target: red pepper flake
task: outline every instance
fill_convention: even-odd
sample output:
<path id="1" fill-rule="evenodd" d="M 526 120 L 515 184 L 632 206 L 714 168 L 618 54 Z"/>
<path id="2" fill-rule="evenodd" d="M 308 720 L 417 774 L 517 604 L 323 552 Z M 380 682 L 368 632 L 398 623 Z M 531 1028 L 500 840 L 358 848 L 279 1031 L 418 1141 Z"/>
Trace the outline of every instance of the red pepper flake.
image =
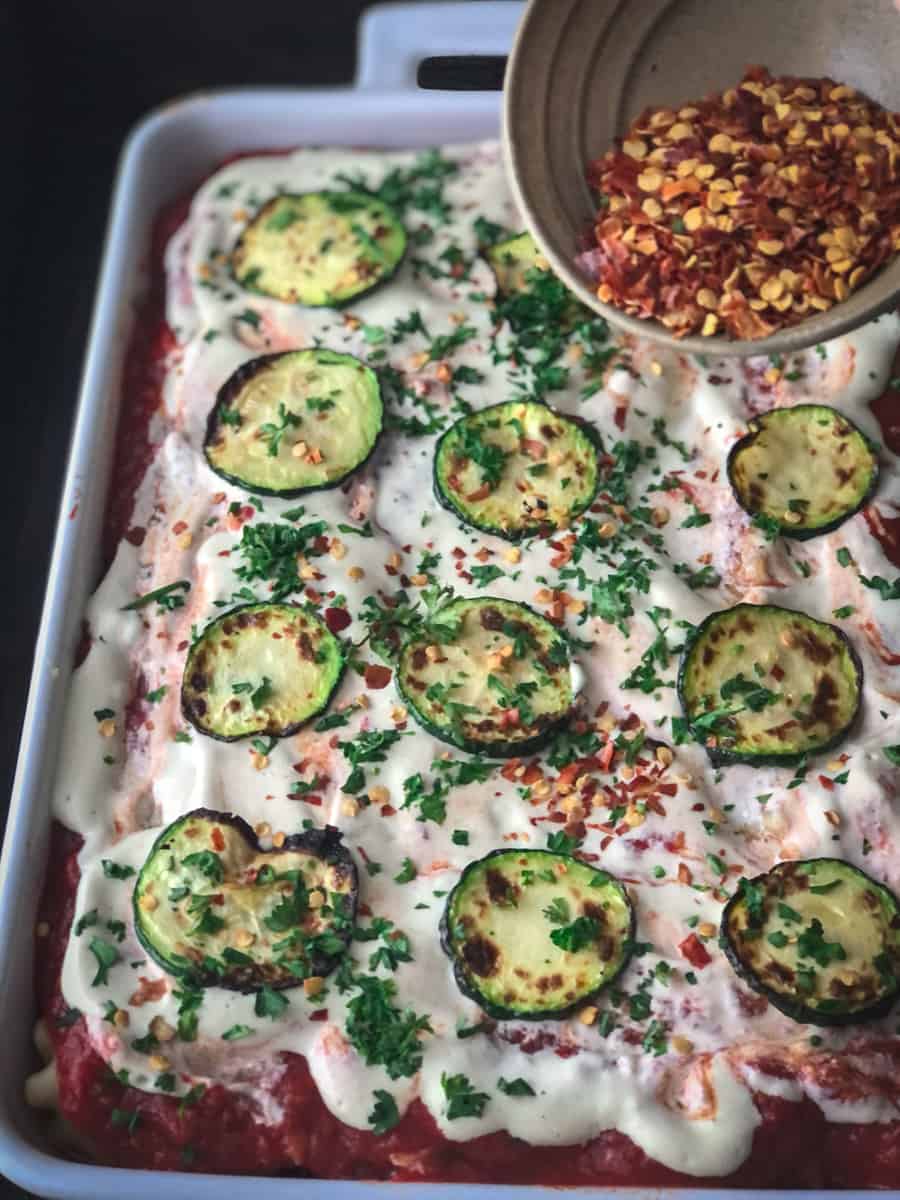
<path id="1" fill-rule="evenodd" d="M 680 108 L 644 109 L 621 140 L 589 169 L 589 181 L 606 201 L 595 222 L 593 247 L 580 256 L 579 265 L 595 280 L 598 298 L 640 318 L 657 318 L 678 337 L 695 332 L 752 339 L 766 336 L 844 301 L 895 253 L 900 204 L 897 182 L 897 130 L 894 116 L 856 90 L 829 79 L 774 78 L 764 67 L 754 66 L 735 87 Z"/>
<path id="2" fill-rule="evenodd" d="M 708 965 L 712 959 L 705 947 L 696 934 L 693 932 L 680 943 L 678 948 L 683 957 L 695 967 L 701 969 Z"/>
<path id="3" fill-rule="evenodd" d="M 382 690 L 390 683 L 392 676 L 392 672 L 390 668 L 386 666 L 375 664 L 369 664 L 365 666 L 364 679 L 367 687 L 372 690 Z"/>
<path id="4" fill-rule="evenodd" d="M 818 774 L 818 779 L 823 788 L 830 791 L 833 791 L 835 787 L 834 781 L 830 778 L 822 774 Z"/>
<path id="5" fill-rule="evenodd" d="M 490 484 L 484 483 L 478 488 L 464 497 L 469 503 L 478 502 L 487 499 L 490 495 L 492 490 Z"/>
<path id="6" fill-rule="evenodd" d="M 331 633 L 336 634 L 350 626 L 352 619 L 349 613 L 346 609 L 337 607 L 330 607 L 325 609 L 323 616 L 326 625 Z"/>
<path id="7" fill-rule="evenodd" d="M 129 1006 L 142 1006 L 147 1003 L 159 1001 L 165 996 L 168 989 L 168 984 L 165 978 L 154 980 L 139 975 L 139 987 L 129 998 Z"/>
<path id="8" fill-rule="evenodd" d="M 187 523 L 182 520 L 178 520 L 172 527 L 172 534 L 179 535 L 188 529 Z"/>
<path id="9" fill-rule="evenodd" d="M 328 1020 L 328 1008 L 323 1009 L 315 1010 L 309 1014 L 308 1018 L 310 1021 L 321 1022 Z"/>
<path id="10" fill-rule="evenodd" d="M 225 848 L 225 842 L 224 837 L 221 831 L 218 827 L 214 827 L 211 833 L 211 843 L 214 849 L 218 852 L 222 852 Z"/>

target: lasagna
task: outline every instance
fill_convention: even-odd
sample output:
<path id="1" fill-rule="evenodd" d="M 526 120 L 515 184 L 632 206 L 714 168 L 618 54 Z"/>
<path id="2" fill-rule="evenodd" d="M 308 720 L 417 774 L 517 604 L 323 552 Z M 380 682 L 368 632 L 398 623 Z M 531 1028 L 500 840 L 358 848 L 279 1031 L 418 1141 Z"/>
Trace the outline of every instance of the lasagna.
<path id="1" fill-rule="evenodd" d="M 150 296 L 131 345 L 107 527 L 108 567 L 87 609 L 55 786 L 52 855 L 36 934 L 41 1040 L 49 1065 L 28 1087 L 36 1101 L 50 1079 L 70 1134 L 93 1159 L 121 1166 L 342 1178 L 567 1184 L 875 1185 L 897 1181 L 897 994 L 900 978 L 896 796 L 900 784 L 899 421 L 892 367 L 900 320 L 891 313 L 849 336 L 778 361 L 691 357 L 619 337 L 566 293 L 521 230 L 495 143 L 412 153 L 311 149 L 230 161 L 159 222 Z"/>

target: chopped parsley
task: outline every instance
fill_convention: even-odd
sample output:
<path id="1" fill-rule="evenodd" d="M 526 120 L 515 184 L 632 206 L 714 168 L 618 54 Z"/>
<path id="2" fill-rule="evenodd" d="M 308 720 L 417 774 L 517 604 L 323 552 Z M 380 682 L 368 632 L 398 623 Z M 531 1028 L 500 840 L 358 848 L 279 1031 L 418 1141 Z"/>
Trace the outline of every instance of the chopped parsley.
<path id="1" fill-rule="evenodd" d="M 490 1099 L 489 1095 L 476 1091 L 466 1076 L 462 1074 L 450 1075 L 442 1072 L 441 1083 L 447 1101 L 446 1116 L 448 1121 L 464 1118 L 474 1118 L 481 1117 Z"/>
<path id="2" fill-rule="evenodd" d="M 595 918 L 584 916 L 578 916 L 572 923 L 551 931 L 550 936 L 551 941 L 559 948 L 570 953 L 576 953 L 584 949 L 596 940 L 599 930 L 598 922 Z"/>
<path id="3" fill-rule="evenodd" d="M 383 1089 L 377 1089 L 373 1092 L 374 1106 L 367 1119 L 375 1134 L 382 1135 L 394 1128 L 400 1122 L 400 1117 L 396 1102 L 393 1096 Z"/>
<path id="4" fill-rule="evenodd" d="M 289 1005 L 288 997 L 281 991 L 274 990 L 266 986 L 257 991 L 254 1004 L 254 1013 L 260 1017 L 267 1017 L 274 1020 L 280 1017 Z"/>
<path id="5" fill-rule="evenodd" d="M 101 859 L 102 867 L 104 875 L 108 878 L 119 880 L 124 880 L 129 878 L 136 873 L 133 867 L 121 865 L 109 859 Z"/>
<path id="6" fill-rule="evenodd" d="M 510 1080 L 499 1077 L 497 1084 L 498 1090 L 504 1094 L 511 1097 L 532 1097 L 536 1095 L 535 1091 L 527 1081 L 520 1077 Z"/>
<path id="7" fill-rule="evenodd" d="M 120 955 L 117 949 L 103 938 L 94 935 L 89 942 L 89 949 L 97 963 L 97 969 L 90 986 L 104 986 L 108 984 L 108 973 L 110 968 L 120 961 Z"/>

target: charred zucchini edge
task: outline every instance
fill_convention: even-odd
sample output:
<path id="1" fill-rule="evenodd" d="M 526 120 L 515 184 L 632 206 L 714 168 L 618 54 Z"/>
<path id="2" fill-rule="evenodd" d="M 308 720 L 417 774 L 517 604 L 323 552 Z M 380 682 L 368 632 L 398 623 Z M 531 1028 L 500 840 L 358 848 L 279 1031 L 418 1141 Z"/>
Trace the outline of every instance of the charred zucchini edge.
<path id="1" fill-rule="evenodd" d="M 690 658 L 712 623 L 724 614 L 732 613 L 741 608 L 775 610 L 824 626 L 834 634 L 843 647 L 853 668 L 856 682 L 856 704 L 852 715 L 841 728 L 825 741 L 804 750 L 786 751 L 782 754 L 756 753 L 708 745 L 706 738 L 693 733 L 698 742 L 702 744 L 713 766 L 724 766 L 742 763 L 752 765 L 796 765 L 812 754 L 825 752 L 837 746 L 848 734 L 858 718 L 862 701 L 863 667 L 859 656 L 848 636 L 838 627 L 802 612 L 771 604 L 740 603 L 729 608 L 710 613 L 686 638 L 678 668 L 676 691 L 682 711 L 690 726 L 692 721 L 685 698 L 685 678 Z"/>
<path id="2" fill-rule="evenodd" d="M 221 742 L 236 742 L 248 737 L 263 736 L 281 738 L 292 736 L 327 708 L 339 688 L 347 663 L 347 654 L 343 643 L 327 627 L 318 615 L 303 606 L 285 601 L 275 602 L 262 601 L 234 607 L 218 615 L 206 625 L 190 646 L 183 670 L 180 692 L 181 715 L 200 733 Z M 199 647 L 228 619 L 237 614 L 263 609 L 286 609 L 298 611 L 308 620 L 318 626 L 324 641 L 337 657 L 337 667 L 334 679 L 327 694 L 316 708 L 300 719 L 275 729 L 261 728 L 231 735 L 221 733 L 199 721 L 197 715 L 192 710 L 189 698 L 190 686 L 188 675 Z"/>
<path id="3" fill-rule="evenodd" d="M 795 1000 L 780 993 L 763 982 L 752 967 L 741 958 L 729 924 L 737 909 L 746 903 L 744 889 L 739 886 L 722 911 L 719 940 L 727 959 L 737 975 L 750 987 L 769 1001 L 774 1007 L 795 1021 L 825 1027 L 841 1026 L 861 1023 L 884 1017 L 893 1006 L 900 992 L 900 971 L 895 975 L 893 988 L 889 990 L 876 1002 L 865 1008 L 850 1012 L 830 1012 L 809 1006 L 799 998 Z M 894 908 L 900 923 L 900 902 L 892 890 L 852 864 L 832 857 L 821 857 L 808 860 L 791 860 L 775 864 L 772 870 L 747 880 L 748 885 L 765 885 L 780 868 L 814 866 L 821 864 L 833 864 L 863 879 L 885 897 Z"/>
<path id="4" fill-rule="evenodd" d="M 517 542 L 570 527 L 591 507 L 600 489 L 601 475 L 598 461 L 596 465 L 594 485 L 589 494 L 572 509 L 565 524 L 548 520 L 510 529 L 475 518 L 466 499 L 457 500 L 441 474 L 443 455 L 450 453 L 448 448 L 458 436 L 461 428 L 469 424 L 477 426 L 490 412 L 516 405 L 524 405 L 530 408 L 540 407 L 572 430 L 567 436 L 582 436 L 590 443 L 598 459 L 603 449 L 600 435 L 592 425 L 560 412 L 541 401 L 503 401 L 463 416 L 441 434 L 435 446 L 432 471 L 432 479 L 435 496 L 441 506 L 468 527 L 492 534 L 511 542 Z"/>
<path id="5" fill-rule="evenodd" d="M 380 383 L 377 374 L 361 360 L 352 355 L 323 348 L 303 347 L 298 349 L 261 355 L 239 366 L 218 390 L 215 402 L 208 415 L 203 445 L 204 459 L 211 470 L 219 477 L 253 494 L 289 499 L 319 491 L 329 490 L 338 487 L 369 462 L 376 450 L 384 430 L 384 406 Z M 211 443 L 222 425 L 222 413 L 229 409 L 246 384 L 262 371 L 279 360 L 298 353 L 323 353 L 355 361 L 370 377 L 379 405 L 378 430 L 368 452 L 339 476 L 324 482 L 289 488 L 274 488 L 247 481 L 239 475 L 224 470 L 212 461 L 209 450 Z"/>
<path id="6" fill-rule="evenodd" d="M 567 854 L 545 850 L 499 848 L 467 864 L 446 900 L 439 927 L 442 947 L 451 964 L 455 981 L 461 993 L 476 1003 L 489 1016 L 498 1020 L 512 1019 L 533 1021 L 562 1019 L 583 1007 L 617 979 L 626 968 L 633 954 L 636 930 L 636 915 L 635 908 L 627 889 L 620 880 L 604 869 Z M 586 990 L 570 1003 L 555 1009 L 536 1011 L 512 1008 L 487 999 L 470 979 L 460 961 L 451 926 L 451 915 L 455 899 L 472 874 L 490 860 L 499 857 L 517 856 L 574 863 L 581 869 L 605 876 L 603 887 L 611 886 L 615 888 L 629 915 L 628 928 L 624 935 L 620 961 L 614 970 L 597 985 Z"/>
<path id="7" fill-rule="evenodd" d="M 154 841 L 137 876 L 132 894 L 132 913 L 136 937 L 148 954 L 166 973 L 195 987 L 215 986 L 247 994 L 258 991 L 263 984 L 259 982 L 229 982 L 227 967 L 214 971 L 189 961 L 176 961 L 158 949 L 149 933 L 145 930 L 139 901 L 146 872 L 151 862 L 182 824 L 194 820 L 232 826 L 251 848 L 276 857 L 283 853 L 304 852 L 347 871 L 351 884 L 341 929 L 333 932 L 348 946 L 352 940 L 352 931 L 359 895 L 359 877 L 357 867 L 343 840 L 343 832 L 330 825 L 289 835 L 280 847 L 269 852 L 263 851 L 253 828 L 241 817 L 232 813 L 199 808 L 183 815 L 165 827 Z M 315 973 L 324 976 L 335 969 L 342 956 L 321 956 L 311 960 Z M 264 984 L 272 990 L 282 990 L 302 986 L 303 979 L 292 976 L 283 980 L 271 979 Z"/>
<path id="8" fill-rule="evenodd" d="M 875 450 L 867 437 L 852 420 L 831 406 L 819 404 L 804 404 L 783 408 L 770 409 L 747 422 L 747 431 L 730 449 L 726 462 L 728 480 L 737 504 L 752 518 L 759 516 L 759 510 L 752 507 L 735 478 L 738 460 L 756 441 L 770 420 L 790 419 L 798 414 L 812 414 L 817 411 L 825 411 L 844 422 L 866 448 L 870 473 L 866 487 L 852 505 L 830 520 L 810 525 L 801 520 L 796 523 L 776 519 L 780 535 L 800 541 L 808 540 L 835 530 L 857 513 L 869 503 L 878 486 L 880 467 Z"/>
<path id="9" fill-rule="evenodd" d="M 406 683 L 404 658 L 407 651 L 415 642 L 422 642 L 428 636 L 418 631 L 405 640 L 399 651 L 395 679 L 398 691 L 408 705 L 418 724 L 434 737 L 468 753 L 477 754 L 481 753 L 500 758 L 511 757 L 535 752 L 548 744 L 568 717 L 571 706 L 528 739 L 483 741 L 455 733 L 451 728 L 442 726 L 421 712 L 414 695 Z M 526 611 L 529 619 L 547 625 L 559 641 L 565 646 L 567 658 L 566 669 L 571 674 L 571 655 L 562 633 L 543 616 L 524 603 L 490 596 L 486 597 L 460 597 L 448 604 L 442 613 L 459 604 L 512 606 Z"/>
<path id="10" fill-rule="evenodd" d="M 307 192 L 278 193 L 260 206 L 243 227 L 229 255 L 229 270 L 236 284 L 249 292 L 300 307 L 341 309 L 389 282 L 395 275 L 404 260 L 408 244 L 408 237 L 403 222 L 391 206 L 367 192 L 324 188 Z M 246 282 L 254 269 L 241 271 L 236 262 L 237 258 L 245 252 L 248 236 L 252 239 L 256 225 L 270 219 L 274 210 L 285 200 L 302 200 L 308 197 L 325 197 L 336 196 L 342 199 L 357 199 L 360 209 L 367 205 L 377 205 L 388 219 L 392 231 L 401 236 L 401 250 L 392 263 L 383 263 L 384 270 L 373 279 L 350 291 L 320 300 L 290 299 L 260 288 L 253 282 Z"/>

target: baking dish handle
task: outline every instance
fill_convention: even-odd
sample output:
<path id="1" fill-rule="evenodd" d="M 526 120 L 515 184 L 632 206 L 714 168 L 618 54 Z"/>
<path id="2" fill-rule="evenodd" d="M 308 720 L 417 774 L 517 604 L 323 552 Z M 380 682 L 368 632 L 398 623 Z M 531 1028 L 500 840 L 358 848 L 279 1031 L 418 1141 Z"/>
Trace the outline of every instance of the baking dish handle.
<path id="1" fill-rule="evenodd" d="M 359 24 L 356 87 L 360 89 L 416 92 L 418 65 L 426 57 L 475 55 L 504 56 L 509 50 L 525 4 L 514 0 L 472 0 L 466 3 L 451 1 L 434 3 L 402 3 L 379 5 L 365 12 Z"/>

